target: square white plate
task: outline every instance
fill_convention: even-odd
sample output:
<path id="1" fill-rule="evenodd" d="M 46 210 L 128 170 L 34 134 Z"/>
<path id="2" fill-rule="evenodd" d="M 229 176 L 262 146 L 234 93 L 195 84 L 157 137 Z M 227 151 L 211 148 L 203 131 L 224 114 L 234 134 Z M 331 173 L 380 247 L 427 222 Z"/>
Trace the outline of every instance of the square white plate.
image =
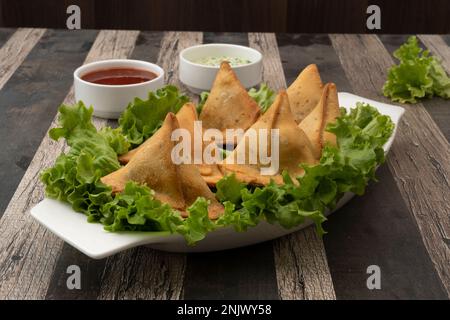
<path id="1" fill-rule="evenodd" d="M 201 252 L 222 250 L 249 245 L 277 238 L 296 231 L 310 225 L 310 221 L 291 229 L 285 229 L 277 225 L 273 225 L 263 222 L 245 232 L 236 232 L 231 228 L 222 228 L 208 234 L 206 238 L 194 246 L 188 246 L 182 236 L 163 232 L 126 232 L 114 233 L 105 231 L 100 223 L 88 223 L 85 215 L 73 211 L 69 205 L 56 200 L 46 198 L 31 209 L 31 215 L 52 232 L 65 241 L 85 254 L 96 259 L 100 259 L 124 250 L 141 245 L 148 245 L 156 249 L 175 252 Z M 404 112 L 403 108 L 363 98 L 349 93 L 341 92 L 339 96 L 340 105 L 349 109 L 355 107 L 357 102 L 366 102 L 378 109 L 380 113 L 390 116 L 396 126 L 393 134 L 384 147 L 385 153 L 389 151 L 395 136 L 400 119 Z M 351 199 L 354 194 L 348 193 L 339 201 L 338 205 L 334 211 L 338 209 Z"/>

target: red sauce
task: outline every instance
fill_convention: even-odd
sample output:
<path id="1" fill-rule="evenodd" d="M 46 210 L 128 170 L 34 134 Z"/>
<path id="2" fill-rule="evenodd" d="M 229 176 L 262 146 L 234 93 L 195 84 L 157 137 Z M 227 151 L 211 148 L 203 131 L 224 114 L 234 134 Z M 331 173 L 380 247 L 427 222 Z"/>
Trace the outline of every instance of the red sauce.
<path id="1" fill-rule="evenodd" d="M 108 69 L 102 69 L 93 71 L 83 75 L 81 79 L 85 81 L 97 84 L 110 85 L 122 85 L 135 84 L 149 81 L 156 78 L 158 75 L 150 71 L 140 69 L 128 68 L 112 68 Z"/>

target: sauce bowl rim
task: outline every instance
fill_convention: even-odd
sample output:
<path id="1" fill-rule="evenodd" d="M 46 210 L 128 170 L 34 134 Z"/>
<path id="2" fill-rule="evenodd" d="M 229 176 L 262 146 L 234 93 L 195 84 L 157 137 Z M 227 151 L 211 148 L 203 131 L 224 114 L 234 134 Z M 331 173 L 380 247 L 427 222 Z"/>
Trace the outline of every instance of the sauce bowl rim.
<path id="1" fill-rule="evenodd" d="M 181 60 L 186 63 L 199 67 L 210 69 L 218 70 L 220 68 L 220 64 L 216 66 L 206 65 L 194 62 L 186 58 L 185 55 L 189 51 L 205 47 L 219 47 L 221 46 L 226 47 L 237 48 L 252 51 L 257 54 L 257 59 L 249 63 L 240 65 L 232 66 L 233 69 L 240 69 L 255 65 L 261 62 L 263 57 L 262 53 L 255 49 L 247 46 L 233 44 L 221 43 L 211 43 L 207 44 L 202 44 L 191 46 L 182 50 L 179 55 Z"/>
<path id="2" fill-rule="evenodd" d="M 95 87 L 104 88 L 127 88 L 141 86 L 157 81 L 164 77 L 165 73 L 161 67 L 156 64 L 142 60 L 132 59 L 106 59 L 102 60 L 96 61 L 81 65 L 74 71 L 73 75 L 75 80 L 81 83 Z M 110 63 L 124 63 L 124 65 L 118 65 L 113 67 L 115 68 L 126 67 L 130 68 L 132 64 L 138 64 L 145 65 L 148 67 L 141 66 L 142 69 L 155 73 L 157 73 L 157 77 L 147 81 L 133 84 L 115 85 L 99 84 L 87 81 L 82 79 L 81 74 L 84 70 L 98 65 L 99 69 L 93 68 L 90 72 L 98 70 L 102 70 L 101 66 L 109 64 Z M 149 66 L 155 69 L 148 69 Z M 136 68 L 136 65 L 133 66 Z"/>

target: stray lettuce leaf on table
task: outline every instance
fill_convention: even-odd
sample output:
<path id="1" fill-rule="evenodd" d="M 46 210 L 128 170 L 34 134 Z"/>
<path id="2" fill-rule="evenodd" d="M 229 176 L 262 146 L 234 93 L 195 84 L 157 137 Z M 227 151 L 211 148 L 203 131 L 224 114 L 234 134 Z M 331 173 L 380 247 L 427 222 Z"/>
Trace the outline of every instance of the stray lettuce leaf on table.
<path id="1" fill-rule="evenodd" d="M 237 231 L 243 231 L 255 226 L 262 220 L 279 224 L 286 228 L 292 228 L 308 220 L 314 221 L 319 235 L 323 234 L 322 224 L 326 219 L 324 213 L 327 208 L 332 209 L 346 191 L 362 195 L 369 180 L 375 179 L 375 168 L 384 161 L 383 145 L 393 133 L 394 125 L 389 117 L 381 115 L 374 107 L 360 103 L 348 113 L 343 109 L 335 124 L 329 125 L 327 130 L 336 134 L 339 147 L 325 146 L 319 165 L 313 166 L 304 166 L 305 175 L 294 181 L 284 172 L 285 185 L 270 184 L 264 187 L 250 187 L 240 182 L 232 175 L 225 177 L 218 182 L 216 196 L 225 206 L 225 212 L 216 222 L 208 219 L 207 200 L 199 197 L 187 210 L 190 216 L 184 220 L 178 211 L 154 198 L 153 191 L 146 186 L 129 181 L 123 192 L 112 196 L 111 188 L 100 182 L 101 177 L 119 168 L 117 156 L 127 151 L 134 142 L 138 146 L 159 127 L 159 123 L 168 111 L 177 111 L 187 99 L 174 87 L 168 86 L 150 97 L 148 101 L 139 101 L 129 106 L 122 116 L 120 128 L 112 129 L 108 127 L 97 130 L 91 120 L 93 110 L 84 106 L 81 102 L 72 106 L 62 105 L 59 110 L 59 127 L 50 130 L 50 137 L 56 140 L 65 138 L 70 148 L 68 152 L 60 154 L 54 165 L 41 173 L 41 179 L 45 186 L 47 196 L 69 203 L 75 211 L 87 214 L 88 221 L 102 223 L 105 229 L 113 232 L 122 231 L 164 231 L 181 234 L 191 245 L 203 239 L 208 233 L 220 227 L 232 227 Z M 260 105 L 270 105 L 271 94 L 261 94 Z"/>
<path id="2" fill-rule="evenodd" d="M 436 57 L 430 55 L 428 50 L 423 51 L 419 46 L 417 38 L 414 35 L 408 38 L 407 42 L 394 52 L 394 57 L 399 60 L 399 64 L 393 66 L 389 69 L 388 78 L 383 87 L 383 92 L 385 96 L 390 97 L 392 101 L 397 101 L 403 103 L 416 103 L 418 99 L 428 97 L 438 96 L 446 99 L 450 98 L 450 79 Z"/>

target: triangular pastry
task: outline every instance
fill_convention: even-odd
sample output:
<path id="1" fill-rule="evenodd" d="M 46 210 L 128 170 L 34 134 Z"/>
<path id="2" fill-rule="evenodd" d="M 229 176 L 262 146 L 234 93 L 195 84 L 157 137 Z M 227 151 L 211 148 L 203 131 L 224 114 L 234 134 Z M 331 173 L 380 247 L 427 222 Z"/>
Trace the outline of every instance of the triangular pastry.
<path id="1" fill-rule="evenodd" d="M 303 131 L 301 130 L 293 119 L 287 95 L 285 91 L 281 91 L 268 111 L 248 130 L 235 149 L 219 166 L 224 174 L 228 174 L 235 173 L 238 180 L 242 181 L 249 184 L 266 185 L 272 180 L 279 184 L 284 183 L 281 174 L 285 169 L 293 179 L 301 175 L 305 172 L 299 165 L 302 163 L 315 164 L 316 160 L 314 156 L 311 143 Z M 278 170 L 270 175 L 262 175 L 261 169 L 270 167 L 270 164 L 262 165 L 260 155 L 262 151 L 273 159 L 276 155 L 270 153 L 272 145 L 270 137 L 271 133 L 270 129 L 279 129 L 279 145 Z M 267 134 L 267 150 L 261 150 L 259 134 Z M 248 143 L 256 131 L 259 143 L 256 146 Z M 236 164 L 239 154 L 244 154 L 245 164 Z M 256 164 L 251 164 L 251 154 L 257 155 L 258 160 Z M 234 164 L 229 164 L 230 156 Z M 266 132 L 260 130 L 267 129 Z"/>
<path id="2" fill-rule="evenodd" d="M 178 112 L 176 115 L 180 127 L 188 129 L 193 137 L 193 123 L 197 118 L 195 107 L 192 102 L 187 102 L 189 103 L 184 104 L 182 108 Z M 118 159 L 121 164 L 127 164 L 136 154 L 138 152 L 142 149 L 144 143 L 139 146 L 135 148 L 120 156 Z"/>
<path id="3" fill-rule="evenodd" d="M 217 74 L 210 93 L 204 105 L 199 117 L 202 123 L 204 129 L 213 128 L 220 130 L 224 136 L 224 143 L 237 143 L 234 138 L 232 141 L 226 141 L 225 133 L 227 129 L 241 129 L 245 131 L 257 120 L 260 114 L 260 109 L 256 102 L 248 95 L 247 91 L 242 85 L 234 72 L 231 68 L 228 62 L 222 62 L 219 70 Z"/>
<path id="4" fill-rule="evenodd" d="M 198 121 L 197 113 L 195 107 L 193 103 L 189 102 L 184 105 L 178 112 L 176 115 L 180 128 L 183 128 L 188 130 L 193 140 L 194 138 L 194 121 Z M 223 176 L 217 165 L 218 164 L 213 164 L 199 163 L 201 164 L 196 164 L 202 176 L 208 185 L 215 185 L 215 183 L 223 177 Z M 119 157 L 119 161 L 123 164 L 128 163 L 135 154 L 141 150 L 143 144 L 138 147 Z M 192 139 L 191 144 L 191 160 L 194 161 L 194 142 Z M 205 147 L 204 142 L 201 146 Z"/>
<path id="5" fill-rule="evenodd" d="M 294 82 L 288 87 L 287 92 L 289 99 L 290 105 L 295 121 L 299 123 L 314 109 L 322 95 L 323 86 L 317 66 L 314 64 L 310 64 L 302 71 Z"/>
<path id="6" fill-rule="evenodd" d="M 334 146 L 336 145 L 336 138 L 334 134 L 324 130 L 329 123 L 334 123 L 339 115 L 340 114 L 337 90 L 334 83 L 327 83 L 325 86 L 320 100 L 317 105 L 303 121 L 299 124 L 299 128 L 305 132 L 312 144 L 316 159 L 320 159 L 322 150 L 326 143 L 329 143 Z"/>
<path id="7" fill-rule="evenodd" d="M 210 201 L 208 211 L 210 219 L 216 219 L 222 214 L 224 210 L 223 206 L 219 203 L 201 176 L 196 166 L 192 164 L 174 164 L 171 154 L 176 142 L 171 141 L 171 133 L 180 126 L 174 113 L 169 113 L 166 117 L 162 126 L 156 133 L 142 144 L 139 151 L 131 159 L 127 165 L 101 179 L 102 182 L 112 187 L 114 193 L 123 191 L 126 183 L 131 180 L 149 186 L 155 193 L 155 198 L 182 212 L 182 215 L 187 216 L 186 209 L 199 197 L 203 197 Z"/>

